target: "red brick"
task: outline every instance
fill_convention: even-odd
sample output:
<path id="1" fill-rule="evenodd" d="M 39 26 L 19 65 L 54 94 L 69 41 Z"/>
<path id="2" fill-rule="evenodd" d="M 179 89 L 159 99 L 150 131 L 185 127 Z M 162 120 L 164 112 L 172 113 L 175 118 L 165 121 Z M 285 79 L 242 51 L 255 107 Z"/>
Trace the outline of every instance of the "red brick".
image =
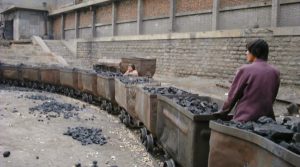
<path id="1" fill-rule="evenodd" d="M 144 11 L 143 16 L 146 17 L 152 17 L 163 16 L 167 16 L 169 15 L 170 7 L 170 0 L 144 0 Z"/>
<path id="2" fill-rule="evenodd" d="M 84 27 L 91 26 L 92 22 L 92 11 L 91 11 L 88 9 L 80 11 L 79 27 Z"/>
<path id="3" fill-rule="evenodd" d="M 111 5 L 102 6 L 97 9 L 96 14 L 96 23 L 107 24 L 111 23 L 112 21 L 112 5 L 110 4 Z"/>
<path id="4" fill-rule="evenodd" d="M 65 19 L 66 19 L 65 22 L 65 29 L 73 29 L 71 28 L 75 29 L 75 12 L 70 12 L 72 13 L 67 13 Z"/>
<path id="5" fill-rule="evenodd" d="M 123 21 L 132 20 L 136 20 L 137 18 L 137 0 L 124 0 L 117 3 L 117 21 Z"/>
<path id="6" fill-rule="evenodd" d="M 54 18 L 53 25 L 53 33 L 54 39 L 60 39 L 61 37 L 61 16 L 58 16 Z"/>
<path id="7" fill-rule="evenodd" d="M 207 10 L 212 9 L 213 0 L 177 0 L 176 9 L 176 13 L 194 12 L 200 11 L 203 10 Z"/>

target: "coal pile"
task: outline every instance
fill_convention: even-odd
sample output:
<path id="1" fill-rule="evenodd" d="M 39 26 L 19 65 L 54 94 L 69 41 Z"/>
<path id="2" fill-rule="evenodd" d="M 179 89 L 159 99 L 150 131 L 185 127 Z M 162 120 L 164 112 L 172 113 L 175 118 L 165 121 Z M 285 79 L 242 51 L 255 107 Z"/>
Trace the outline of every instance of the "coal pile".
<path id="1" fill-rule="evenodd" d="M 152 83 L 154 80 L 150 78 L 144 77 L 135 77 L 125 76 L 121 76 L 123 77 L 119 77 L 120 81 L 125 84 L 130 85 L 141 84 Z"/>
<path id="2" fill-rule="evenodd" d="M 73 139 L 80 141 L 82 145 L 96 144 L 103 145 L 107 143 L 107 141 L 105 137 L 102 133 L 102 129 L 92 128 L 79 127 L 71 128 L 69 126 L 67 132 L 64 133 L 64 135 L 72 136 Z"/>
<path id="3" fill-rule="evenodd" d="M 38 111 L 41 113 L 39 114 L 47 115 L 47 118 L 50 119 L 50 117 L 57 118 L 55 117 L 60 117 L 61 115 L 66 119 L 68 119 L 72 117 L 75 117 L 79 119 L 78 117 L 78 113 L 74 112 L 72 112 L 73 110 L 78 111 L 80 110 L 80 108 L 71 104 L 65 103 L 61 103 L 54 100 L 50 100 L 52 101 L 47 101 L 43 103 L 40 105 L 30 108 L 29 107 L 30 113 L 31 114 L 32 114 L 36 111 Z"/>
<path id="4" fill-rule="evenodd" d="M 144 90 L 149 93 L 153 94 L 168 95 L 190 95 L 191 93 L 185 91 L 174 87 L 143 87 Z"/>
<path id="5" fill-rule="evenodd" d="M 192 113 L 198 115 L 210 115 L 217 112 L 219 108 L 217 103 L 206 100 L 206 99 L 199 96 L 180 96 L 178 97 L 171 97 L 176 103 L 185 108 Z"/>
<path id="6" fill-rule="evenodd" d="M 54 101 L 55 99 L 51 97 L 49 97 L 42 95 L 29 95 L 31 96 L 26 95 L 25 98 L 33 100 L 38 100 L 45 101 L 49 100 Z"/>
<path id="7" fill-rule="evenodd" d="M 300 154 L 300 120 L 293 120 L 288 118 L 283 120 L 282 122 L 277 122 L 271 118 L 264 116 L 260 118 L 256 121 L 251 121 L 244 123 L 233 121 L 226 121 L 218 120 L 217 122 L 227 126 L 229 126 L 241 129 L 258 134 L 259 135 L 265 137 L 274 142 L 284 147 L 297 154 Z"/>

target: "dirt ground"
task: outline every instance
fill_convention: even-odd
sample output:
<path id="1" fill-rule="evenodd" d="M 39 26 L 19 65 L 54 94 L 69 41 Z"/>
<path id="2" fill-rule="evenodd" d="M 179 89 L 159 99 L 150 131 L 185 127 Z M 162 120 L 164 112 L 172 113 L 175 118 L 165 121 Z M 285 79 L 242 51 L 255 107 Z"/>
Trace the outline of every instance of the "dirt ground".
<path id="1" fill-rule="evenodd" d="M 91 166 L 93 161 L 98 161 L 98 166 L 105 167 L 103 166 L 136 167 L 150 167 L 157 166 L 158 162 L 151 157 L 145 150 L 139 139 L 137 132 L 130 130 L 120 123 L 117 117 L 110 115 L 94 106 L 84 103 L 80 101 L 63 96 L 44 92 L 17 90 L 11 88 L 7 88 L 0 87 L 0 127 L 1 131 L 0 136 L 0 167 L 69 167 L 73 166 L 77 163 L 81 163 L 82 166 Z M 24 98 L 25 95 L 43 95 L 55 98 L 58 102 L 68 103 L 79 106 L 82 109 L 79 111 L 79 120 L 74 118 L 66 119 L 61 117 L 48 120 L 43 116 L 29 114 L 29 108 L 42 103 L 44 101 L 34 100 Z M 72 139 L 72 137 L 63 135 L 67 130 L 68 127 L 75 127 L 77 126 L 101 128 L 109 143 L 102 146 L 94 144 L 85 146 L 82 146 L 80 142 Z M 2 157 L 3 151 L 10 151 L 11 155 L 7 158 Z M 95 116 L 94 121 L 90 120 L 85 120 Z"/>

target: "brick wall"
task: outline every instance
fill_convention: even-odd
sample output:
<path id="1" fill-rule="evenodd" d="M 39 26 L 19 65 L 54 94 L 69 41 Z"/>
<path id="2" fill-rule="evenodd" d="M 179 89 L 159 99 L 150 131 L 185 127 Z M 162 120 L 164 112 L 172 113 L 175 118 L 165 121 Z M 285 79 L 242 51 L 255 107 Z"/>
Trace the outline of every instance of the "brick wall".
<path id="1" fill-rule="evenodd" d="M 79 27 L 84 27 L 91 26 L 92 22 L 92 12 L 89 10 L 88 9 L 80 11 Z"/>
<path id="2" fill-rule="evenodd" d="M 77 54 L 79 59 L 86 63 L 86 67 L 91 67 L 92 63 L 97 61 L 98 58 L 118 58 L 126 56 L 133 56 L 153 58 L 157 58 L 157 73 L 165 75 L 186 76 L 193 75 L 228 79 L 232 78 L 237 68 L 245 63 L 245 46 L 248 41 L 256 38 L 212 38 L 210 39 L 193 39 L 171 40 L 128 41 L 102 42 L 82 42 L 77 44 Z M 290 83 L 300 85 L 300 66 L 299 62 L 300 58 L 300 36 L 288 36 L 284 37 L 265 37 L 270 46 L 270 52 L 269 61 L 281 70 L 282 83 Z"/>
<path id="3" fill-rule="evenodd" d="M 61 39 L 61 16 L 58 16 L 54 18 L 53 23 L 53 33 L 54 39 Z"/>
<path id="4" fill-rule="evenodd" d="M 71 12 L 71 13 L 66 14 L 65 21 L 65 29 L 75 29 L 75 12 Z"/>
<path id="5" fill-rule="evenodd" d="M 194 12 L 200 11 L 203 10 L 207 10 L 212 9 L 213 0 L 177 0 L 176 9 L 176 13 Z"/>
<path id="6" fill-rule="evenodd" d="M 164 16 L 168 16 L 169 14 L 170 4 L 169 0 L 144 0 L 144 11 L 143 16 L 146 17 L 151 17 Z"/>
<path id="7" fill-rule="evenodd" d="M 242 5 L 246 5 L 260 2 L 265 3 L 273 1 L 271 0 L 220 0 L 220 8 L 229 7 L 237 6 Z"/>
<path id="8" fill-rule="evenodd" d="M 137 18 L 137 0 L 124 0 L 117 3 L 117 21 L 121 21 L 136 20 Z"/>
<path id="9" fill-rule="evenodd" d="M 107 24 L 112 22 L 112 5 L 110 4 L 111 5 L 102 6 L 97 9 L 96 14 L 96 23 Z"/>

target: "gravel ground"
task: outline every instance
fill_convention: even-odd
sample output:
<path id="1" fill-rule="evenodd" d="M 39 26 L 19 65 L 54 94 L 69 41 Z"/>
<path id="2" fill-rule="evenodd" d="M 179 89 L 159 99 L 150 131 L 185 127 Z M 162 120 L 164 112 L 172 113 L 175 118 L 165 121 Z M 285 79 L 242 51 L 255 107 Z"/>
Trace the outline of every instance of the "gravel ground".
<path id="1" fill-rule="evenodd" d="M 3 87 L 0 86 L 0 127 L 1 131 L 0 136 L 0 167 L 31 167 L 35 166 L 50 167 L 71 167 L 80 162 L 82 166 L 91 166 L 93 161 L 98 161 L 98 165 L 104 167 L 104 166 L 135 167 L 151 167 L 156 166 L 161 163 L 144 150 L 144 146 L 140 143 L 137 131 L 133 131 L 128 129 L 121 123 L 117 117 L 110 115 L 94 106 L 84 103 L 80 101 L 63 96 L 46 92 L 30 91 L 21 88 L 19 89 Z M 29 109 L 30 108 L 41 104 L 46 101 L 25 98 L 25 96 L 37 95 L 46 96 L 62 103 L 69 103 L 79 107 L 80 111 L 72 110 L 78 113 L 79 118 L 73 118 L 65 119 L 62 117 L 55 117 L 50 119 L 42 114 L 30 114 Z M 67 131 L 68 127 L 77 127 L 79 126 L 90 128 L 101 128 L 103 135 L 107 138 L 107 143 L 103 145 L 92 144 L 84 146 L 78 141 L 68 136 L 62 134 Z M 6 151 L 10 151 L 10 156 L 5 158 L 1 155 Z"/>

